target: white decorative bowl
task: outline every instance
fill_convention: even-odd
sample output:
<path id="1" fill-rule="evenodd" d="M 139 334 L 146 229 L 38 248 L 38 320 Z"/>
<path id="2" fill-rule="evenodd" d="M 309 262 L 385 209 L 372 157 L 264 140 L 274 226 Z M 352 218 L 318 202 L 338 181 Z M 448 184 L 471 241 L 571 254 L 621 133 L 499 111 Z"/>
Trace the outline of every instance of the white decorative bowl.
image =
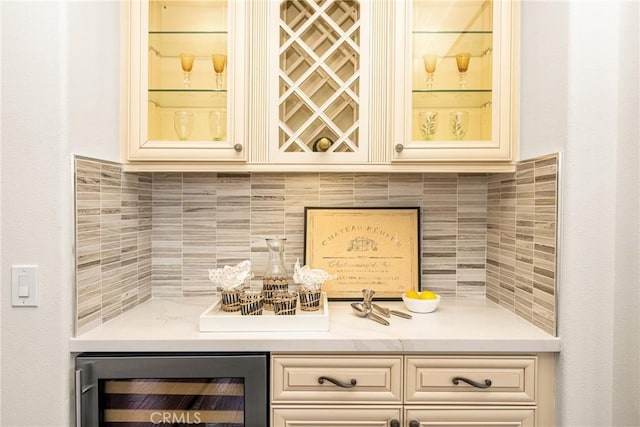
<path id="1" fill-rule="evenodd" d="M 438 294 L 436 299 L 422 299 L 408 298 L 404 292 L 402 295 L 402 299 L 407 309 L 412 312 L 417 313 L 430 313 L 434 311 L 438 306 L 440 302 L 441 298 Z"/>

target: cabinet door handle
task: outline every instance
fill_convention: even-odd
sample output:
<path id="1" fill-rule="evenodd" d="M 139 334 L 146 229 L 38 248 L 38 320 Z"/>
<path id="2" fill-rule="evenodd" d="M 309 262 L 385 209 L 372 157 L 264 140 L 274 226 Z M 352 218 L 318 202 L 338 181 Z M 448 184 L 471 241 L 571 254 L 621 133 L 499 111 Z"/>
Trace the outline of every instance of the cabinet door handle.
<path id="1" fill-rule="evenodd" d="M 351 379 L 349 384 L 330 377 L 324 376 L 322 376 L 318 378 L 318 382 L 319 384 L 323 384 L 325 380 L 337 386 L 344 388 L 351 388 L 355 387 L 357 382 L 356 379 Z"/>
<path id="2" fill-rule="evenodd" d="M 395 151 L 399 153 L 403 151 L 404 149 L 404 145 L 399 143 L 395 145 Z"/>
<path id="3" fill-rule="evenodd" d="M 389 423 L 389 427 L 400 427 L 400 422 L 396 419 L 392 419 Z"/>
<path id="4" fill-rule="evenodd" d="M 233 147 L 236 152 L 241 152 L 243 149 L 243 145 L 239 143 L 234 144 L 234 147 Z"/>
<path id="5" fill-rule="evenodd" d="M 409 423 L 409 427 L 419 427 L 420 425 L 420 423 L 416 420 L 411 420 Z"/>
<path id="6" fill-rule="evenodd" d="M 489 379 L 485 379 L 483 383 L 480 383 L 465 377 L 456 377 L 452 378 L 452 380 L 453 385 L 458 385 L 460 381 L 464 382 L 474 387 L 483 389 L 488 388 L 492 385 L 492 381 Z"/>

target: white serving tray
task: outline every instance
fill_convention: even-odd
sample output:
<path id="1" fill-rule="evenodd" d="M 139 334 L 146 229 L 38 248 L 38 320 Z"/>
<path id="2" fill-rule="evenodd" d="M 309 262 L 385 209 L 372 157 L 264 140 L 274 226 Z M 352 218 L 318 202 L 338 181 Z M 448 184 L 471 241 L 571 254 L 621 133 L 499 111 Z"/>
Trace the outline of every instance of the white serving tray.
<path id="1" fill-rule="evenodd" d="M 226 312 L 221 309 L 221 301 L 219 300 L 204 311 L 199 317 L 199 331 L 204 332 L 270 332 L 325 331 L 329 331 L 329 318 L 328 301 L 326 292 L 322 292 L 319 311 L 301 311 L 299 303 L 295 315 L 275 315 L 273 311 L 263 310 L 263 315 L 251 316 L 244 316 L 238 312 Z"/>

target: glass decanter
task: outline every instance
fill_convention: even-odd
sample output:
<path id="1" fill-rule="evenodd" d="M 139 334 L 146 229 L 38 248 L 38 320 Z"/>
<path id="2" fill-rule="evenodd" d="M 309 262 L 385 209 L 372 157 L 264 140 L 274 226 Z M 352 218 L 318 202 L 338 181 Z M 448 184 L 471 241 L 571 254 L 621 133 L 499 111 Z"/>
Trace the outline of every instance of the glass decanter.
<path id="1" fill-rule="evenodd" d="M 284 258 L 284 250 L 286 238 L 267 238 L 266 241 L 268 252 L 268 260 L 266 270 L 263 276 L 263 293 L 264 297 L 263 308 L 269 310 L 273 310 L 273 300 L 274 294 L 288 290 L 288 274 L 285 267 Z"/>

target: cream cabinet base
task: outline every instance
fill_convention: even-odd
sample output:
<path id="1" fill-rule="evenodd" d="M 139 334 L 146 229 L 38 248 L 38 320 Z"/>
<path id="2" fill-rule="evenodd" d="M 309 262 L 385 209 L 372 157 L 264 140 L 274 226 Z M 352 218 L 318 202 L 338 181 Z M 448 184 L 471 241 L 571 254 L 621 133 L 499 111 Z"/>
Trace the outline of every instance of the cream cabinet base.
<path id="1" fill-rule="evenodd" d="M 343 354 L 316 353 L 312 354 L 271 354 L 271 427 L 363 426 L 370 427 L 407 427 L 446 426 L 465 427 L 479 426 L 524 427 L 550 427 L 554 426 L 553 389 L 553 353 L 527 354 L 488 354 L 474 353 L 452 354 Z"/>

